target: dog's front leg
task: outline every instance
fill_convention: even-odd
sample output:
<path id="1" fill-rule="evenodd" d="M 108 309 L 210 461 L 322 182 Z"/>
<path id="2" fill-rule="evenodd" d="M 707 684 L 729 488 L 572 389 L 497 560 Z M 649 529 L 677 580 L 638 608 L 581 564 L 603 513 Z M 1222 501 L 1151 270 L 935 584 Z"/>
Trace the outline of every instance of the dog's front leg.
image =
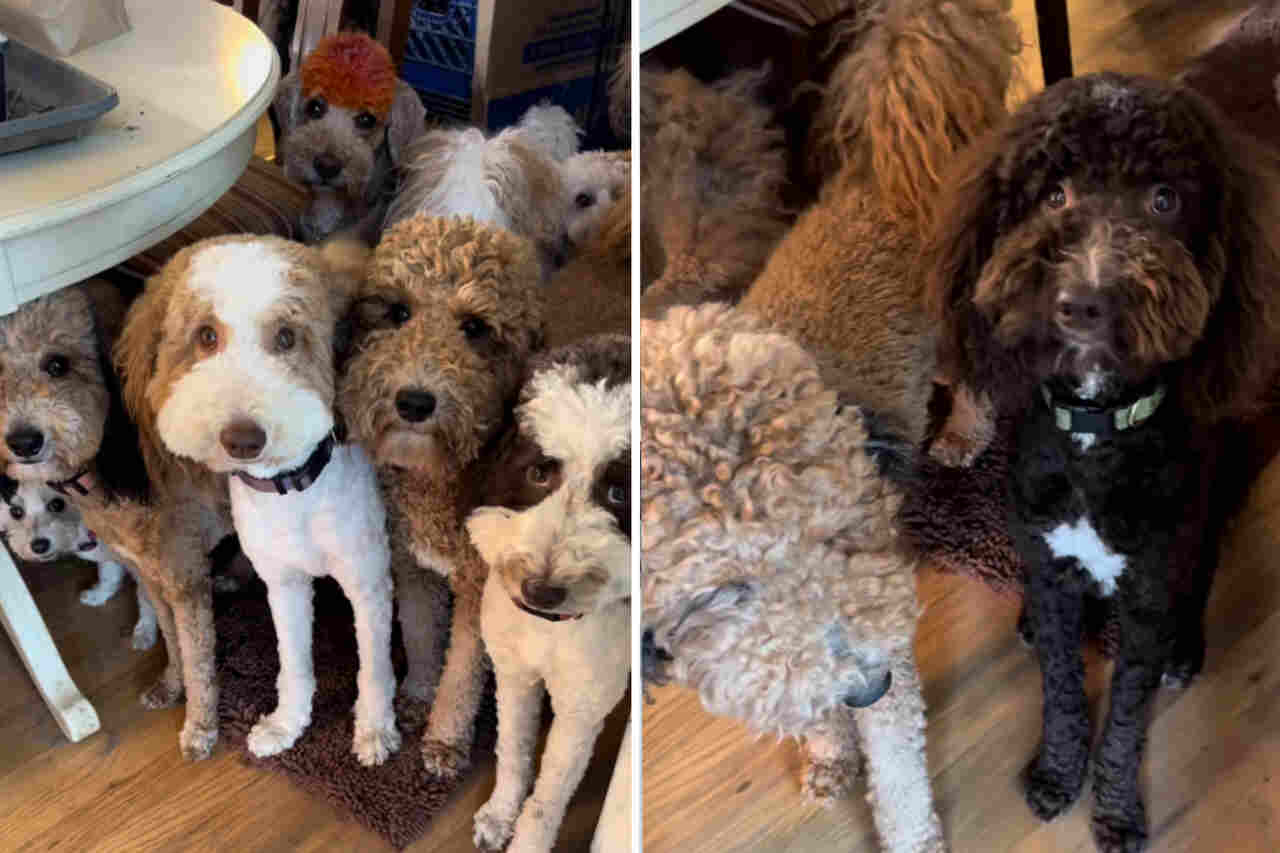
<path id="1" fill-rule="evenodd" d="M 1044 560 L 1029 568 L 1025 612 L 1042 674 L 1043 708 L 1042 740 L 1035 758 L 1025 772 L 1025 798 L 1032 811 L 1042 820 L 1051 820 L 1066 811 L 1076 800 L 1083 786 L 1088 764 L 1090 728 L 1084 682 L 1084 663 L 1080 648 L 1083 628 L 1084 594 L 1077 580 L 1074 559 Z"/>
<path id="2" fill-rule="evenodd" d="M 590 706 L 583 708 L 558 708 L 553 687 L 552 699 L 556 714 L 547 738 L 536 783 L 532 793 L 523 803 L 507 853 L 551 853 L 569 801 L 581 780 L 592 755 L 594 745 L 609 710 Z"/>
<path id="3" fill-rule="evenodd" d="M 420 568 L 415 558 L 404 549 L 392 546 L 392 566 L 395 577 L 395 594 L 407 662 L 407 672 L 400 686 L 400 692 L 410 704 L 421 708 L 431 705 L 440 679 L 445 640 L 448 635 L 449 596 L 447 582 L 434 572 Z M 422 715 L 416 724 L 422 725 Z"/>
<path id="4" fill-rule="evenodd" d="M 802 787 L 807 796 L 823 804 L 828 804 L 849 794 L 860 775 L 860 760 L 854 711 L 847 708 L 837 708 L 805 735 L 804 749 L 806 757 L 806 766 Z"/>
<path id="5" fill-rule="evenodd" d="M 1156 691 L 1173 643 L 1172 629 L 1163 615 L 1171 611 L 1155 609 L 1139 612 L 1124 606 L 1121 616 L 1121 645 L 1111 683 L 1111 706 L 1094 767 L 1094 808 L 1091 825 L 1096 844 L 1101 853 L 1135 853 L 1147 847 L 1147 824 L 1139 778 L 1151 702 Z"/>
<path id="6" fill-rule="evenodd" d="M 212 604 L 212 585 L 207 570 L 193 589 L 182 590 L 173 605 L 173 615 L 181 647 L 183 675 L 187 697 L 186 718 L 179 740 L 183 756 L 189 760 L 199 760 L 210 756 L 218 736 L 218 690 L 215 661 L 215 631 Z"/>
<path id="7" fill-rule="evenodd" d="M 98 565 L 98 580 L 96 584 L 80 594 L 79 600 L 84 604 L 90 606 L 101 606 L 116 594 L 122 582 L 126 570 L 120 563 L 109 560 L 102 560 Z"/>
<path id="8" fill-rule="evenodd" d="M 424 765 L 427 771 L 443 778 L 458 778 L 469 767 L 475 720 L 482 695 L 486 671 L 486 663 L 479 622 L 479 590 L 459 589 L 455 597 L 448 652 L 422 743 Z"/>
<path id="9" fill-rule="evenodd" d="M 358 694 L 355 710 L 353 751 L 362 765 L 369 766 L 380 764 L 400 747 L 400 735 L 396 727 L 393 705 L 395 678 L 391 660 L 392 585 L 385 549 L 377 560 L 382 564 L 358 569 L 355 576 L 376 578 L 362 586 L 344 590 L 352 604 L 359 655 Z"/>
<path id="10" fill-rule="evenodd" d="M 171 707 L 183 698 L 182 655 L 172 608 L 161 587 L 146 580 L 140 575 L 138 584 L 145 589 L 154 606 L 156 621 L 165 644 L 167 656 L 166 667 L 160 678 L 139 696 L 141 704 L 148 709 L 157 709 Z"/>
<path id="11" fill-rule="evenodd" d="M 933 805 L 925 745 L 925 711 L 920 682 L 911 647 L 908 645 L 892 654 L 890 665 L 892 681 L 889 691 L 877 702 L 854 712 L 868 776 L 868 796 L 883 849 L 889 853 L 940 853 L 947 849 L 940 823 Z"/>
<path id="12" fill-rule="evenodd" d="M 310 723 L 312 699 L 315 687 L 312 657 L 313 588 L 311 578 L 303 573 L 293 573 L 272 579 L 268 586 L 268 599 L 277 636 L 280 666 L 277 682 L 278 699 L 276 709 L 259 720 L 251 730 L 247 742 L 250 752 L 257 757 L 275 755 L 291 747 Z"/>
<path id="13" fill-rule="evenodd" d="M 520 668 L 499 666 L 495 661 L 495 669 L 498 715 L 497 767 L 495 787 L 488 801 L 477 811 L 474 821 L 474 842 L 477 848 L 484 850 L 501 850 L 509 839 L 532 780 L 533 756 L 536 749 L 543 692 L 541 682 L 536 673 Z"/>

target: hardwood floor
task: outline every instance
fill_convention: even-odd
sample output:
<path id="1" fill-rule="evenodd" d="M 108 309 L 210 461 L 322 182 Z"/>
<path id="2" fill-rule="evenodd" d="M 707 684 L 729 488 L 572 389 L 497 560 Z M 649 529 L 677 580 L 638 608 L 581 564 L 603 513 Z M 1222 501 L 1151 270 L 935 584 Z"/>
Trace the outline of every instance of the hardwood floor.
<path id="1" fill-rule="evenodd" d="M 1207 672 L 1186 692 L 1162 691 L 1153 714 L 1143 780 L 1154 851 L 1258 853 L 1280 849 L 1280 523 L 1280 462 L 1266 468 L 1227 541 L 1211 604 Z M 928 711 L 928 751 L 938 809 L 953 853 L 1093 851 L 1088 826 L 1089 790 L 1070 813 L 1052 824 L 1041 824 L 1026 808 L 1016 777 L 1037 747 L 1041 706 L 1038 666 L 1014 634 L 1018 608 L 975 582 L 925 570 L 918 587 L 925 610 L 916 640 Z M 754 738 L 742 725 L 706 714 L 690 691 L 667 688 L 650 691 L 655 703 L 646 706 L 643 725 L 644 847 L 646 853 L 820 853 L 879 850 L 863 793 L 830 809 L 804 800 L 799 790 L 800 754 L 794 743 Z M 1205 47 L 1247 4 L 1234 0 L 1069 0 L 1075 73 L 1107 69 L 1167 75 Z M 1028 87 L 1041 87 L 1033 0 L 1014 0 L 1027 46 L 1023 59 Z M 1110 666 L 1091 652 L 1088 687 L 1096 727 L 1104 714 Z"/>
<path id="2" fill-rule="evenodd" d="M 136 613 L 130 586 L 100 609 L 85 607 L 76 600 L 80 590 L 93 583 L 95 568 L 79 561 L 24 569 L 23 573 L 74 680 L 98 710 L 103 729 L 78 744 L 67 743 L 41 701 L 7 638 L 0 634 L 0 797 L 0 851 L 174 851 L 390 851 L 379 837 L 348 821 L 324 802 L 306 795 L 282 777 L 242 764 L 234 751 L 221 743 L 210 760 L 193 764 L 183 761 L 176 746 L 183 708 L 146 712 L 137 701 L 138 693 L 158 676 L 165 658 L 161 645 L 145 654 L 130 650 L 128 634 Z M 614 713 L 565 821 L 558 851 L 584 851 L 590 842 L 612 771 L 613 753 L 621 739 L 626 713 Z M 476 769 L 424 838 L 409 848 L 410 853 L 455 853 L 472 850 L 472 816 L 493 789 L 493 764 L 491 759 Z"/>

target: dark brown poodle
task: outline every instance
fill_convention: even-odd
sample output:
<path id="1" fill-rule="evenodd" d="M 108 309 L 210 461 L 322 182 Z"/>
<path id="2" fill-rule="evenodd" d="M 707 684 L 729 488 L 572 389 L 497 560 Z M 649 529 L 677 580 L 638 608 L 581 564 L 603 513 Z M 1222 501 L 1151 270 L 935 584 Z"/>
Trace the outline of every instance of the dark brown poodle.
<path id="1" fill-rule="evenodd" d="M 1204 653 L 1202 622 L 1225 512 L 1214 490 L 1224 428 L 1257 409 L 1277 363 L 1280 323 L 1274 276 L 1280 267 L 1275 224 L 1280 218 L 1275 162 L 1257 144 L 1231 128 L 1210 103 L 1183 86 L 1140 77 L 1099 73 L 1058 83 L 1028 102 L 999 133 L 975 150 L 956 178 L 931 253 L 930 301 L 941 327 L 940 364 L 953 378 L 990 397 L 997 412 L 1015 422 L 1007 484 L 1011 532 L 1027 574 L 1024 632 L 1034 643 L 1044 680 L 1043 741 L 1026 774 L 1026 799 L 1037 816 L 1048 820 L 1067 810 L 1083 788 L 1090 750 L 1090 728 L 1080 647 L 1085 616 L 1099 600 L 1114 610 L 1119 627 L 1110 708 L 1094 767 L 1093 837 L 1103 851 L 1136 851 L 1145 847 L 1148 832 L 1138 778 L 1151 699 L 1161 680 L 1183 685 L 1201 669 Z"/>

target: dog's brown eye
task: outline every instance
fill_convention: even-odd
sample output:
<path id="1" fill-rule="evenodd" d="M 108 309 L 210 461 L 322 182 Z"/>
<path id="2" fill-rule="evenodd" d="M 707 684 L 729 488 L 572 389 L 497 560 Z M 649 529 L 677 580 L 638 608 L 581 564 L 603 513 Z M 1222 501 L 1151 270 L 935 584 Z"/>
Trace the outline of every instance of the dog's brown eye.
<path id="1" fill-rule="evenodd" d="M 527 473 L 528 479 L 531 484 L 538 487 L 544 487 L 550 483 L 559 465 L 555 459 L 543 459 L 529 466 Z"/>
<path id="2" fill-rule="evenodd" d="M 215 329 L 210 326 L 206 325 L 200 327 L 197 331 L 197 340 L 200 346 L 206 350 L 213 350 L 218 344 L 218 335 Z"/>
<path id="3" fill-rule="evenodd" d="M 1060 183 L 1051 186 L 1045 198 L 1045 202 L 1048 207 L 1055 210 L 1064 208 L 1068 202 L 1068 196 L 1066 188 Z"/>
<path id="4" fill-rule="evenodd" d="M 584 192 L 576 195 L 575 200 L 575 204 L 578 208 L 583 209 L 587 208 L 593 205 L 594 201 L 593 197 L 589 194 Z"/>
<path id="5" fill-rule="evenodd" d="M 490 326 L 485 321 L 477 317 L 469 316 L 462 320 L 460 327 L 466 337 L 470 340 L 476 340 L 485 336 L 490 332 Z"/>
<path id="6" fill-rule="evenodd" d="M 1168 216 L 1177 212 L 1180 207 L 1180 197 L 1176 190 L 1167 185 L 1159 185 L 1154 190 L 1151 198 L 1150 207 L 1153 213 L 1163 216 Z"/>
<path id="7" fill-rule="evenodd" d="M 9 506 L 9 513 L 12 519 L 16 521 L 20 521 L 24 518 L 25 514 L 24 510 L 18 506 Z"/>
<path id="8" fill-rule="evenodd" d="M 57 354 L 47 356 L 42 365 L 42 369 L 50 376 L 56 378 L 64 376 L 69 371 L 69 361 L 64 355 Z"/>
<path id="9" fill-rule="evenodd" d="M 407 305 L 401 303 L 391 304 L 388 310 L 388 318 L 395 326 L 400 326 L 407 322 L 411 317 L 411 313 Z"/>
<path id="10" fill-rule="evenodd" d="M 288 327 L 283 327 L 278 330 L 275 339 L 276 346 L 279 351 L 289 351 L 295 346 L 296 338 L 294 331 Z"/>
<path id="11" fill-rule="evenodd" d="M 47 504 L 47 508 L 50 512 L 55 514 L 63 512 L 65 509 L 65 501 L 61 498 L 54 498 Z"/>
<path id="12" fill-rule="evenodd" d="M 354 122 L 357 128 L 363 130 L 369 130 L 375 127 L 377 121 L 375 116 L 368 112 L 361 112 L 354 117 Z"/>
<path id="13" fill-rule="evenodd" d="M 304 107 L 305 113 L 309 119 L 321 119 L 327 112 L 327 104 L 322 98 L 313 98 L 308 100 Z"/>

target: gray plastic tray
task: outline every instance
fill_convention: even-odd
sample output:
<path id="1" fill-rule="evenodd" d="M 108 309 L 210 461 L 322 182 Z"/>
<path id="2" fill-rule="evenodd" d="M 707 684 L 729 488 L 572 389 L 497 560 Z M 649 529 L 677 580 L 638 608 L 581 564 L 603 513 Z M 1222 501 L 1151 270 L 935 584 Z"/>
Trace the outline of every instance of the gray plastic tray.
<path id="1" fill-rule="evenodd" d="M 0 34 L 0 60 L 6 67 L 1 77 L 7 89 L 0 96 L 7 99 L 9 89 L 17 89 L 26 101 L 45 111 L 29 113 L 23 117 L 0 121 L 0 154 L 16 151 L 79 137 L 87 132 L 94 121 L 117 105 L 120 100 L 115 89 L 64 62 L 44 55 L 10 39 Z"/>

